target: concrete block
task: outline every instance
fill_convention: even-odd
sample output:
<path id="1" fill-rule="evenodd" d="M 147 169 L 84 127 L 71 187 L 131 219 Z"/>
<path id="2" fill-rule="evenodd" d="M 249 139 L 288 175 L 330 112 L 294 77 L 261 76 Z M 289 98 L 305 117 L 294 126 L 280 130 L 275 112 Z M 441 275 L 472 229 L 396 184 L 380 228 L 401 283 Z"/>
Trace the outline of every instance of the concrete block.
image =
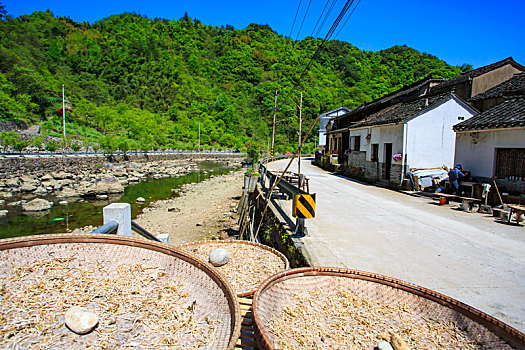
<path id="1" fill-rule="evenodd" d="M 132 236 L 131 225 L 131 207 L 129 203 L 113 203 L 103 208 L 104 225 L 111 220 L 116 220 L 119 224 L 117 235 L 128 236 Z"/>
<path id="2" fill-rule="evenodd" d="M 162 243 L 169 244 L 169 234 L 160 234 L 156 236 Z"/>

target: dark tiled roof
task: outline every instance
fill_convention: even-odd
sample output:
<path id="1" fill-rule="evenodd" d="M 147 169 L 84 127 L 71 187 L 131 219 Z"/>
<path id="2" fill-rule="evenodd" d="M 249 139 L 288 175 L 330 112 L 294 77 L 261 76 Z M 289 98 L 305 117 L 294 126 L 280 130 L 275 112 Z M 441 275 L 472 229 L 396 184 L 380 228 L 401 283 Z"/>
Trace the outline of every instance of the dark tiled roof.
<path id="1" fill-rule="evenodd" d="M 525 67 L 521 66 L 521 65 L 514 61 L 512 57 L 509 57 L 503 60 L 471 71 L 462 73 L 454 78 L 448 80 L 441 84 L 436 87 L 436 90 L 441 90 L 441 89 L 450 87 L 486 73 L 501 67 L 507 64 L 511 64 L 522 69 L 525 72 Z"/>
<path id="2" fill-rule="evenodd" d="M 404 98 L 410 97 L 419 91 L 420 88 L 427 84 L 433 83 L 437 84 L 445 80 L 442 78 L 433 78 L 432 75 L 428 75 L 428 76 L 408 85 L 404 86 L 397 90 L 367 103 L 363 103 L 356 108 L 343 115 L 336 117 L 336 119 L 340 119 L 346 116 L 366 110 L 389 102 Z"/>
<path id="3" fill-rule="evenodd" d="M 510 79 L 490 89 L 471 98 L 469 101 L 483 100 L 488 99 L 508 96 L 525 95 L 525 72 L 516 74 Z"/>
<path id="4" fill-rule="evenodd" d="M 486 129 L 495 129 L 517 127 L 525 127 L 525 97 L 510 99 L 482 113 L 454 126 L 455 131 L 475 130 Z"/>
<path id="5" fill-rule="evenodd" d="M 363 121 L 357 123 L 351 126 L 350 129 L 354 128 L 380 125 L 403 122 L 426 110 L 430 109 L 436 105 L 446 101 L 453 96 L 451 93 L 444 93 L 439 95 L 422 97 L 411 101 L 401 102 L 383 109 L 380 111 L 368 117 Z"/>

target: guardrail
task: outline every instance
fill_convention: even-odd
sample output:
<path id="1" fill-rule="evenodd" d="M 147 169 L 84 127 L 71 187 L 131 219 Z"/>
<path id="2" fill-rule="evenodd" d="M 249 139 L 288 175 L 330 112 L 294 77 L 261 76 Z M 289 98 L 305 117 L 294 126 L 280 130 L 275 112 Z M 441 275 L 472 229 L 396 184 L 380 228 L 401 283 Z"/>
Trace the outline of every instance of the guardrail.
<path id="1" fill-rule="evenodd" d="M 169 244 L 169 234 L 160 234 L 156 236 L 152 234 L 133 221 L 131 219 L 131 206 L 127 203 L 113 203 L 103 208 L 104 224 L 90 233 L 113 234 L 127 236 L 131 236 L 131 230 L 139 234 L 145 238 L 154 241 Z"/>

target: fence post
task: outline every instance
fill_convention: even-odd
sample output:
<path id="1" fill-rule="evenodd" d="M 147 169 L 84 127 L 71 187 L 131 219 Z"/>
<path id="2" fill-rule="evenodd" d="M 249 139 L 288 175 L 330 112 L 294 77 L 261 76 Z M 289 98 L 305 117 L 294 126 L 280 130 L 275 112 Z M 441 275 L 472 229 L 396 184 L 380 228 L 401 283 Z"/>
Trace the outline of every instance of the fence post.
<path id="1" fill-rule="evenodd" d="M 114 220 L 119 223 L 117 235 L 126 236 L 132 236 L 131 225 L 131 207 L 129 203 L 113 203 L 103 208 L 103 212 L 104 224 L 109 221 Z"/>

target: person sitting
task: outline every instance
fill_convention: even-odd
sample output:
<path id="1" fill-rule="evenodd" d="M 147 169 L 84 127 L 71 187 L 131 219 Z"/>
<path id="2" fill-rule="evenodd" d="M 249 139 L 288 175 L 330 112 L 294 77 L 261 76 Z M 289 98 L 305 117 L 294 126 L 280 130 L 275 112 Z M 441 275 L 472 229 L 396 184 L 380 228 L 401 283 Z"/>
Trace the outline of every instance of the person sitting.
<path id="1" fill-rule="evenodd" d="M 464 179 L 468 177 L 460 171 L 462 168 L 460 164 L 458 164 L 452 169 L 448 172 L 449 181 L 452 191 L 453 194 L 458 194 L 459 190 L 459 181 Z"/>

